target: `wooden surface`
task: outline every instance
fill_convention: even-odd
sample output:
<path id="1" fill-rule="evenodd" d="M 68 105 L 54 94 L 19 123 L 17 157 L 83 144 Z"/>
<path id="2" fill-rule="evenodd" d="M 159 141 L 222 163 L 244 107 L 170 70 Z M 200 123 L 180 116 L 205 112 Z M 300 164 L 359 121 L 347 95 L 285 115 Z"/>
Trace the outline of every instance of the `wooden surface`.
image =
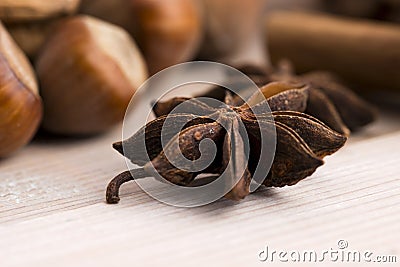
<path id="1" fill-rule="evenodd" d="M 326 164 L 311 177 L 294 186 L 281 189 L 265 189 L 238 203 L 224 200 L 203 207 L 189 209 L 172 207 L 160 203 L 148 196 L 134 183 L 126 184 L 122 190 L 122 202 L 117 205 L 106 205 L 104 201 L 104 190 L 107 183 L 113 176 L 126 168 L 123 158 L 113 151 L 110 144 L 121 136 L 119 128 L 105 136 L 84 140 L 59 140 L 39 139 L 13 157 L 0 162 L 0 266 L 116 266 L 120 264 L 126 266 L 254 266 L 271 264 L 258 261 L 258 252 L 267 245 L 272 249 L 299 250 L 313 249 L 318 252 L 337 247 L 338 240 L 347 240 L 350 250 L 368 250 L 377 255 L 397 255 L 397 263 L 388 266 L 398 266 L 400 259 L 400 141 L 400 115 L 385 113 L 378 122 L 352 137 L 347 145 L 335 155 L 326 159 Z"/>

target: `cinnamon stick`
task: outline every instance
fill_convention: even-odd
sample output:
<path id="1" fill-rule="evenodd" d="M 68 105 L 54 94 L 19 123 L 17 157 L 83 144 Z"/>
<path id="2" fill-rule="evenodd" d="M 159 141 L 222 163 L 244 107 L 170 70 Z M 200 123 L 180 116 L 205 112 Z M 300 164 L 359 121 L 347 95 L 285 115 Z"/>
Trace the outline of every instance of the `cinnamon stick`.
<path id="1" fill-rule="evenodd" d="M 317 69 L 329 70 L 337 74 L 360 89 L 365 90 L 395 90 L 400 91 L 400 25 L 364 20 L 339 17 L 331 15 L 281 11 L 272 13 L 267 20 L 267 41 L 272 63 L 276 63 L 283 58 L 290 59 L 299 72 L 305 72 Z"/>

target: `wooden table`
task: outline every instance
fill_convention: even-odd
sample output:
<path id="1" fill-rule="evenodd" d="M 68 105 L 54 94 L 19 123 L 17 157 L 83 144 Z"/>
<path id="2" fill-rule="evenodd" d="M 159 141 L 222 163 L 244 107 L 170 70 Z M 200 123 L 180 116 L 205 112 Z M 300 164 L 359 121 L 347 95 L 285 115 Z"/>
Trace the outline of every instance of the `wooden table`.
<path id="1" fill-rule="evenodd" d="M 260 251 L 268 246 L 269 250 L 303 251 L 313 250 L 321 254 L 325 250 L 338 249 L 338 240 L 347 241 L 349 251 L 371 251 L 376 255 L 397 255 L 397 264 L 387 266 L 398 266 L 400 259 L 400 114 L 384 113 L 377 122 L 360 133 L 353 135 L 346 146 L 333 156 L 326 159 L 326 164 L 312 176 L 295 186 L 278 189 L 264 189 L 240 202 L 224 200 L 198 208 L 178 208 L 162 204 L 148 196 L 133 182 L 122 187 L 122 202 L 117 205 L 106 205 L 104 199 L 104 190 L 108 181 L 115 175 L 126 168 L 123 158 L 113 151 L 110 144 L 121 138 L 119 129 L 104 136 L 83 140 L 39 139 L 13 157 L 0 162 L 0 266 L 58 266 L 160 266 L 247 266 L 271 264 L 258 259 Z M 323 265 L 338 265 L 326 260 Z"/>

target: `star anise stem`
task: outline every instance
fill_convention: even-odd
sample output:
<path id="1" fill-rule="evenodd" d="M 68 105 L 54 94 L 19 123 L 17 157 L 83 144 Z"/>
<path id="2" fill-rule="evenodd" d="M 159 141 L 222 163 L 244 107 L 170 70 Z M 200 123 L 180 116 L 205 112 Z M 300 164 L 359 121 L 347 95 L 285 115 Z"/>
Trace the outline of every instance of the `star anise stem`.
<path id="1" fill-rule="evenodd" d="M 119 194 L 119 190 L 122 185 L 124 183 L 138 179 L 147 177 L 148 175 L 144 170 L 143 168 L 138 168 L 140 169 L 135 169 L 126 171 L 121 173 L 111 180 L 107 187 L 106 194 L 106 202 L 109 204 L 116 204 L 120 201 Z"/>

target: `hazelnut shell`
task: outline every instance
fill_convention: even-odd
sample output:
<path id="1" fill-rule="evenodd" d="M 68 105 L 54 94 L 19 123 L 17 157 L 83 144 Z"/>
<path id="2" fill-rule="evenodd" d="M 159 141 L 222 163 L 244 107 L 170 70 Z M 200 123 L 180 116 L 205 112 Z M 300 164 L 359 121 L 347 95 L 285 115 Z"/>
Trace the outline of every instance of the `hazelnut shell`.
<path id="1" fill-rule="evenodd" d="M 42 103 L 38 91 L 38 87 L 32 67 L 26 57 L 21 50 L 16 44 L 2 24 L 0 22 L 0 157 L 4 157 L 9 155 L 28 143 L 35 133 L 40 123 L 42 116 Z"/>
<path id="2" fill-rule="evenodd" d="M 62 20 L 49 36 L 36 62 L 36 68 L 41 86 L 41 93 L 43 97 L 45 113 L 43 124 L 44 129 L 61 135 L 89 135 L 103 132 L 122 120 L 130 100 L 136 90 L 147 78 L 147 70 L 143 58 L 135 44 L 128 34 L 121 28 L 100 20 L 87 16 L 79 16 Z"/>

